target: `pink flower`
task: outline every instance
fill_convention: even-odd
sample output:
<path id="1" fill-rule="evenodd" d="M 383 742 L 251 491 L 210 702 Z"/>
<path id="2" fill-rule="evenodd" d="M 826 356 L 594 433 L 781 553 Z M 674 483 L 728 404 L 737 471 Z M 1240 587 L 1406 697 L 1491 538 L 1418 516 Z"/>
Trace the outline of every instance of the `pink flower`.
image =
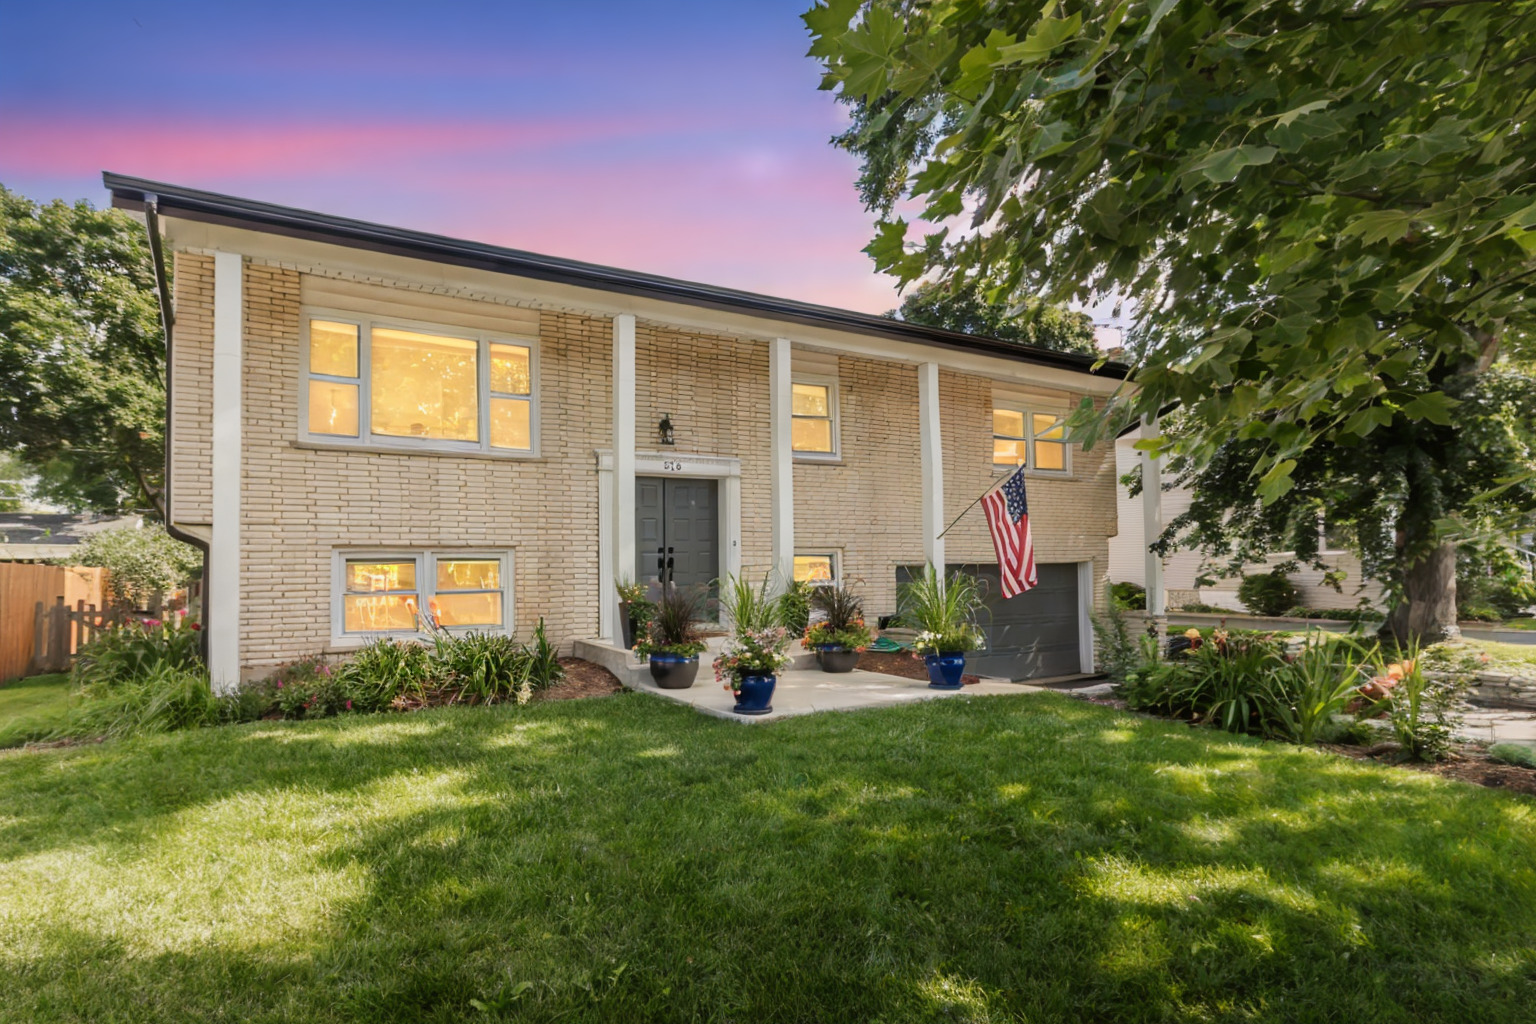
<path id="1" fill-rule="evenodd" d="M 328 665 L 322 663 L 318 667 L 318 671 L 323 675 L 327 677 L 331 677 L 331 671 Z"/>
<path id="2" fill-rule="evenodd" d="M 345 703 L 345 707 L 348 711 L 352 710 L 352 703 L 349 699 Z"/>
<path id="3" fill-rule="evenodd" d="M 144 626 L 147 628 L 157 628 L 163 626 L 163 621 L 159 619 L 144 619 Z"/>
<path id="4" fill-rule="evenodd" d="M 282 680 L 280 679 L 276 681 L 276 687 L 279 689 L 283 688 L 284 684 Z"/>
<path id="5" fill-rule="evenodd" d="M 177 614 L 179 618 L 185 618 L 188 614 L 188 610 L 184 608 L 177 610 Z"/>

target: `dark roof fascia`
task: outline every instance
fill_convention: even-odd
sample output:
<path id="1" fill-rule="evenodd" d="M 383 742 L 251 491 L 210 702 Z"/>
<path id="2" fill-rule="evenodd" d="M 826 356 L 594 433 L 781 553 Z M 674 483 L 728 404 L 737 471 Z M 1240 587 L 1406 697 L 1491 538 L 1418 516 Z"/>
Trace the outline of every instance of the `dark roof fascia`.
<path id="1" fill-rule="evenodd" d="M 1130 369 L 1110 361 L 1095 369 L 1096 357 L 1056 351 L 910 323 L 879 316 L 532 253 L 265 203 L 106 172 L 102 176 L 114 207 L 142 212 L 146 195 L 155 195 L 160 215 L 268 233 L 633 296 L 680 303 L 727 312 L 744 312 L 789 322 L 986 355 L 1113 379 L 1125 379 Z"/>

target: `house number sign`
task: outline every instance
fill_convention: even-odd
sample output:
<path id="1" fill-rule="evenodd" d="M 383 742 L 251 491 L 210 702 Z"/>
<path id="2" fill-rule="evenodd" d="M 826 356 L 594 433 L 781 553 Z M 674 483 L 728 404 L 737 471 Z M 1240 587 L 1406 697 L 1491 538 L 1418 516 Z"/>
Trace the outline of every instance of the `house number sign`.
<path id="1" fill-rule="evenodd" d="M 664 472 L 682 473 L 685 469 L 685 464 L 683 460 L 677 459 L 663 459 L 662 466 Z"/>

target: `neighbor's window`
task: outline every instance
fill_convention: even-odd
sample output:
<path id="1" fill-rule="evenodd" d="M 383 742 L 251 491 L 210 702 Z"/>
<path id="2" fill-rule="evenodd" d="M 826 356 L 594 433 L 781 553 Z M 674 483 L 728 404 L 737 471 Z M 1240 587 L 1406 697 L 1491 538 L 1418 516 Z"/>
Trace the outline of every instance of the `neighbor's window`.
<path id="1" fill-rule="evenodd" d="M 311 437 L 422 445 L 457 450 L 530 452 L 534 449 L 533 345 L 410 329 L 365 321 L 352 322 L 316 318 L 309 321 L 306 431 Z"/>
<path id="2" fill-rule="evenodd" d="M 362 555 L 343 552 L 337 556 L 340 579 L 337 632 L 344 635 L 427 632 L 430 615 L 445 629 L 510 629 L 507 581 L 509 556 L 498 554 L 421 551 Z"/>
<path id="3" fill-rule="evenodd" d="M 1053 413 L 1034 412 L 1020 408 L 995 407 L 993 413 L 993 464 L 999 467 L 1025 465 L 1036 471 L 1065 473 L 1071 469 L 1064 417 Z"/>
<path id="4" fill-rule="evenodd" d="M 794 452 L 814 456 L 818 455 L 827 456 L 836 454 L 836 382 L 821 380 L 817 381 L 796 381 L 792 383 L 792 421 L 791 426 L 792 448 Z"/>
<path id="5" fill-rule="evenodd" d="M 794 555 L 794 581 L 805 582 L 814 585 L 833 585 L 836 581 L 836 557 L 833 553 Z"/>

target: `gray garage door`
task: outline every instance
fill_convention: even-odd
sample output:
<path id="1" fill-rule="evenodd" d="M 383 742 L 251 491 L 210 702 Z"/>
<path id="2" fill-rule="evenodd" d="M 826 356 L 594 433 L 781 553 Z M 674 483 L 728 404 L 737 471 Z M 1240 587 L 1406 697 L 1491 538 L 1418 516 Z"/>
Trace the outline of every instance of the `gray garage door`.
<path id="1" fill-rule="evenodd" d="M 1073 674 L 1080 671 L 1077 567 L 1075 563 L 1037 564 L 1039 583 L 1035 588 L 1009 599 L 1003 599 L 996 564 L 950 564 L 949 572 L 963 571 L 981 579 L 987 593 L 987 606 L 980 618 L 989 643 L 986 652 L 975 652 L 967 659 L 967 671 L 1016 680 Z M 898 569 L 898 579 L 907 579 L 914 570 Z"/>

